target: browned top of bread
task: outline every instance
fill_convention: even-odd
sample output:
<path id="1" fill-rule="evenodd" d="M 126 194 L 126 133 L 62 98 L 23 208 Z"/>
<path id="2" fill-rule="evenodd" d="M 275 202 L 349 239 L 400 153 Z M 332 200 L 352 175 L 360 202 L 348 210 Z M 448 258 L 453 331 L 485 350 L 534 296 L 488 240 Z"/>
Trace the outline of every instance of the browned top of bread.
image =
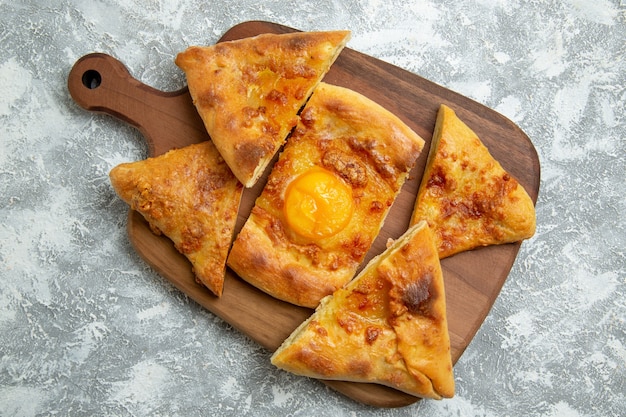
<path id="1" fill-rule="evenodd" d="M 186 74 L 190 94 L 211 138 L 237 178 L 248 188 L 255 184 L 298 120 L 297 114 L 350 38 L 350 31 L 327 31 L 323 32 L 300 32 L 285 34 L 265 34 L 204 47 L 192 46 L 176 56 L 176 63 Z"/>
<path id="2" fill-rule="evenodd" d="M 437 252 L 432 239 L 432 233 L 424 221 L 411 228 L 382 254 L 372 260 L 358 276 L 343 288 L 325 298 L 310 318 L 297 328 L 272 356 L 272 364 L 293 373 L 315 378 L 377 383 L 386 385 L 417 396 L 437 399 L 454 396 L 454 383 L 447 323 L 444 282 Z"/>
<path id="3" fill-rule="evenodd" d="M 384 219 L 423 147 L 424 141 L 399 119 L 388 111 L 365 97 L 349 89 L 320 83 L 301 115 L 301 119 L 287 143 L 249 217 L 233 245 L 228 264 L 241 277 L 277 298 L 299 305 L 315 307 L 321 298 L 331 293 L 351 279 L 377 236 Z M 325 192 L 334 194 L 328 203 L 322 202 L 323 196 L 314 197 L 317 213 L 306 212 L 306 206 L 299 216 L 290 211 L 308 203 L 307 197 L 320 191 L 314 189 L 318 179 L 334 183 Z M 303 233 L 301 223 L 310 217 L 319 216 L 320 227 L 331 231 Z M 307 175 L 314 179 L 300 191 L 304 196 L 302 201 L 292 197 L 293 189 L 307 183 Z"/>
<path id="4" fill-rule="evenodd" d="M 412 223 L 425 219 L 434 232 L 436 244 L 441 258 L 481 246 L 514 242 L 529 238 L 534 234 L 536 221 L 534 205 L 526 191 L 492 156 L 479 138 L 449 107 L 442 105 L 439 111 L 427 163 L 415 204 Z"/>
<path id="5" fill-rule="evenodd" d="M 218 296 L 222 294 L 227 254 L 231 244 L 243 186 L 234 176 L 211 142 L 207 141 L 171 151 L 159 156 L 136 162 L 120 164 L 111 170 L 110 177 L 114 190 L 134 210 L 142 214 L 156 233 L 162 233 L 172 240 L 178 250 L 190 260 L 197 279 Z"/>

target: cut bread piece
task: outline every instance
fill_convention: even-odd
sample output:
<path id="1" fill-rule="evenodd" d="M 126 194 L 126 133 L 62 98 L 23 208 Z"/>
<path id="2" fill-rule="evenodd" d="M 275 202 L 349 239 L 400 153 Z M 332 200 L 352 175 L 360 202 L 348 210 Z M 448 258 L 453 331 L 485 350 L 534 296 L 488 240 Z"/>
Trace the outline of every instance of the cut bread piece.
<path id="1" fill-rule="evenodd" d="M 535 210 L 533 202 L 524 188 L 493 157 L 477 135 L 447 106 L 441 105 L 438 113 L 433 137 L 423 178 L 417 195 L 411 225 L 425 219 L 433 231 L 440 258 L 444 258 L 460 252 L 483 246 L 515 242 L 532 237 L 536 226 Z"/>
<path id="2" fill-rule="evenodd" d="M 264 34 L 205 47 L 193 46 L 177 55 L 175 62 L 185 72 L 191 97 L 209 135 L 237 178 L 248 188 L 255 184 L 298 121 L 298 113 L 345 46 L 350 37 L 350 31 L 323 31 L 319 32 L 300 32 L 284 34 Z"/>
<path id="3" fill-rule="evenodd" d="M 277 367 L 296 374 L 313 378 L 382 384 L 419 397 L 438 399 L 454 396 L 454 381 L 447 321 L 444 282 L 437 252 L 432 237 L 432 233 L 424 221 L 412 227 L 381 254 L 371 260 L 356 278 L 330 296 L 324 298 L 314 313 L 288 337 L 272 356 L 271 361 Z"/>
<path id="4" fill-rule="evenodd" d="M 196 278 L 216 295 L 222 296 L 226 260 L 233 237 L 234 229 L 243 189 L 210 140 L 167 152 L 159 156 L 140 161 L 121 164 L 113 168 L 110 173 L 111 184 L 119 197 L 145 218 L 155 233 L 163 234 L 172 240 L 177 250 L 191 262 Z"/>

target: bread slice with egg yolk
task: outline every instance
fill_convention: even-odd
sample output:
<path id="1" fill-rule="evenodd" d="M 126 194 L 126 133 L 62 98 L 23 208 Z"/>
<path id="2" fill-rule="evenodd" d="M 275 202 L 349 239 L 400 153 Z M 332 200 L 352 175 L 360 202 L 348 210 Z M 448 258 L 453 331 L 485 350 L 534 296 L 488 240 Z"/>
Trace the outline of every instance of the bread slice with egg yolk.
<path id="1" fill-rule="evenodd" d="M 315 307 L 323 297 L 332 293 L 352 278 L 378 234 L 385 218 L 423 147 L 424 141 L 399 118 L 373 101 L 350 89 L 321 83 L 301 113 L 300 120 L 273 168 L 266 184 L 241 231 L 233 244 L 228 260 L 229 267 L 246 281 L 277 298 L 300 306 Z"/>
<path id="2" fill-rule="evenodd" d="M 332 236 L 342 230 L 351 219 L 354 209 L 352 189 L 334 173 L 323 168 L 316 167 L 305 172 L 291 182 L 285 191 L 284 215 L 287 225 L 298 234 L 314 240 Z"/>

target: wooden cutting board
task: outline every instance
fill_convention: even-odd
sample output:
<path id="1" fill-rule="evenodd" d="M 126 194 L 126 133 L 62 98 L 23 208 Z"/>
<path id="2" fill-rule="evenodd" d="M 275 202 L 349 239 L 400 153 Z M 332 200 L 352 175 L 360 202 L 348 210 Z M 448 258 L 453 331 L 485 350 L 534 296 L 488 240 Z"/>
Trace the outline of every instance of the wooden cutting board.
<path id="1" fill-rule="evenodd" d="M 424 168 L 438 109 L 441 103 L 447 104 L 479 135 L 494 156 L 526 189 L 536 203 L 540 180 L 540 167 L 536 152 L 528 137 L 513 123 L 493 110 L 409 72 L 346 47 L 323 81 L 348 87 L 372 99 L 396 114 L 426 141 L 426 146 L 387 219 L 365 262 L 382 251 L 388 238 L 397 238 L 407 229 L 416 194 Z M 78 60 L 69 74 L 68 87 L 73 98 L 83 109 L 112 115 L 138 128 L 148 143 L 149 156 L 159 155 L 171 149 L 210 139 L 193 105 L 187 88 L 173 92 L 163 92 L 150 87 L 133 78 L 124 65 L 112 57 L 104 54 L 90 54 Z M 141 215 L 131 210 L 128 218 L 127 229 L 130 240 L 141 257 L 165 278 L 194 300 L 269 350 L 274 351 L 293 330 L 313 312 L 308 309 L 294 306 L 271 297 L 244 282 L 229 270 L 226 277 L 223 296 L 219 299 L 195 282 L 189 262 L 177 252 L 170 240 L 153 234 Z M 520 243 L 482 248 L 453 256 L 442 261 L 445 283 L 452 357 L 455 364 L 469 344 L 490 310 L 508 275 L 520 248 Z M 323 381 L 330 387 L 357 401 L 378 407 L 395 407 L 409 405 L 419 399 L 381 385 L 333 381 Z M 219 41 L 232 40 L 268 32 L 281 33 L 295 31 L 291 28 L 267 22 L 254 21 L 240 24 L 227 31 Z M 241 228 L 264 184 L 267 174 L 256 187 L 244 191 L 237 227 L 237 231 Z"/>

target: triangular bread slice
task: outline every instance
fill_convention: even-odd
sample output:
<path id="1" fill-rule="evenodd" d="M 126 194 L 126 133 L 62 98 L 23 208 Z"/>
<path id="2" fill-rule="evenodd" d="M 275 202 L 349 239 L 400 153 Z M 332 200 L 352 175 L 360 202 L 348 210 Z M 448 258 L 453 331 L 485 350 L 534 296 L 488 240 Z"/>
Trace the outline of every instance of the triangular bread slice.
<path id="1" fill-rule="evenodd" d="M 172 240 L 177 250 L 191 262 L 196 278 L 216 295 L 222 296 L 226 260 L 232 240 L 243 188 L 210 141 L 200 143 L 173 150 L 159 156 L 140 161 L 120 164 L 111 170 L 110 179 L 115 192 L 134 210 L 138 211 L 148 222 L 155 233 L 163 234 Z"/>
<path id="2" fill-rule="evenodd" d="M 536 223 L 534 204 L 527 192 L 494 158 L 476 134 L 447 105 L 440 105 L 424 174 L 416 200 L 411 225 L 425 219 L 433 231 L 440 258 L 444 258 L 460 252 L 483 246 L 515 242 L 532 237 L 535 231 Z"/>
<path id="3" fill-rule="evenodd" d="M 419 397 L 439 399 L 454 396 L 454 381 L 447 321 L 444 284 L 441 267 L 430 229 L 424 221 L 412 227 L 381 254 L 371 260 L 358 276 L 343 288 L 324 298 L 314 313 L 289 336 L 272 356 L 271 361 L 277 367 L 299 375 L 322 379 L 383 384 Z"/>
<path id="4" fill-rule="evenodd" d="M 254 185 L 298 121 L 298 113 L 351 37 L 349 31 L 322 31 L 318 32 L 300 32 L 284 34 L 264 34 L 205 47 L 193 46 L 178 54 L 175 62 L 185 72 L 191 97 L 209 135 L 237 178 L 248 188 Z"/>

